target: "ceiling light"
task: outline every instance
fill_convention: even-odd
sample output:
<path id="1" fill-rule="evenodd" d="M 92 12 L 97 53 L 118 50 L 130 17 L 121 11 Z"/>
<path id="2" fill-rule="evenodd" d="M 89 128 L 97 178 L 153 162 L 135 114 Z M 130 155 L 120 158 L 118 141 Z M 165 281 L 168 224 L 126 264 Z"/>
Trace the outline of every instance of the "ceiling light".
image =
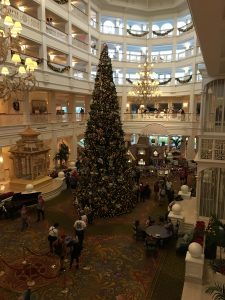
<path id="1" fill-rule="evenodd" d="M 23 12 L 25 12 L 25 7 L 23 6 L 19 6 L 18 9 Z"/>
<path id="2" fill-rule="evenodd" d="M 19 74 L 26 74 L 26 70 L 24 66 L 20 66 L 18 70 Z"/>

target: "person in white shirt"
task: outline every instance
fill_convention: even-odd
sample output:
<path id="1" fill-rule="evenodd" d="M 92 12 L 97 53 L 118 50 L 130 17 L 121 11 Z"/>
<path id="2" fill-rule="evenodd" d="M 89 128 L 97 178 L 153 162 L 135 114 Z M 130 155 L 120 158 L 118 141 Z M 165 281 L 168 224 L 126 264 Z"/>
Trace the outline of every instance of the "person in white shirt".
<path id="1" fill-rule="evenodd" d="M 87 227 L 88 221 L 87 215 L 84 213 L 83 209 L 80 213 L 81 216 L 81 220 L 85 222 L 85 223 Z"/>
<path id="2" fill-rule="evenodd" d="M 74 224 L 74 228 L 79 241 L 81 248 L 83 245 L 84 235 L 84 231 L 86 227 L 86 223 L 82 220 L 82 217 L 80 217 L 78 221 L 77 219 Z"/>
<path id="3" fill-rule="evenodd" d="M 54 225 L 49 228 L 48 240 L 49 242 L 50 252 L 53 253 L 53 244 L 58 238 L 58 229 L 59 225 L 60 224 L 56 223 Z"/>

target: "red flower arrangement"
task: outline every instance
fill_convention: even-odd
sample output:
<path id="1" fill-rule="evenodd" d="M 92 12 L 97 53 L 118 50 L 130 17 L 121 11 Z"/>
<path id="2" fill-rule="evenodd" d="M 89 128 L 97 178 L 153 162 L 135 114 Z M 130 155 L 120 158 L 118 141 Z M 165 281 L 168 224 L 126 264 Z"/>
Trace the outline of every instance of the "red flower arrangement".
<path id="1" fill-rule="evenodd" d="M 193 242 L 199 243 L 202 247 L 203 246 L 204 240 L 205 226 L 205 222 L 203 221 L 197 221 L 195 226 L 194 233 Z"/>

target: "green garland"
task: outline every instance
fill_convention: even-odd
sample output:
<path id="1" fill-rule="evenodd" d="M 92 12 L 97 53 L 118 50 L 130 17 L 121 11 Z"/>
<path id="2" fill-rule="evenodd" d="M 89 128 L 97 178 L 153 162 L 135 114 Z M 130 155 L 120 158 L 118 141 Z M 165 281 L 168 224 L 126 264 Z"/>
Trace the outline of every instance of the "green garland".
<path id="1" fill-rule="evenodd" d="M 47 64 L 50 69 L 54 71 L 59 73 L 63 73 L 69 70 L 70 70 L 70 66 L 66 66 L 62 68 L 57 67 L 53 66 L 48 60 Z"/>
<path id="2" fill-rule="evenodd" d="M 58 4 L 64 4 L 68 3 L 68 0 L 53 0 Z"/>
<path id="3" fill-rule="evenodd" d="M 180 78 L 175 78 L 179 83 L 184 84 L 190 82 L 192 78 L 192 75 L 188 75 L 190 76 L 185 80 L 181 80 Z"/>
<path id="4" fill-rule="evenodd" d="M 192 29 L 193 27 L 193 22 L 190 26 L 184 29 L 181 27 L 182 28 L 178 28 L 179 33 L 180 32 L 184 32 L 183 33 L 188 31 Z"/>
<path id="5" fill-rule="evenodd" d="M 166 31 L 167 32 L 162 33 L 158 31 L 152 31 L 152 33 L 158 36 L 166 36 L 167 35 L 175 29 L 173 28 L 170 29 Z"/>
<path id="6" fill-rule="evenodd" d="M 161 82 L 159 82 L 159 85 L 165 85 L 169 83 L 170 81 L 171 83 L 172 78 L 169 78 L 168 80 Z"/>
<path id="7" fill-rule="evenodd" d="M 127 29 L 127 31 L 130 35 L 138 37 L 142 37 L 148 34 L 150 32 L 148 31 L 144 31 L 144 32 L 139 34 L 135 33 L 132 33 L 130 29 Z"/>

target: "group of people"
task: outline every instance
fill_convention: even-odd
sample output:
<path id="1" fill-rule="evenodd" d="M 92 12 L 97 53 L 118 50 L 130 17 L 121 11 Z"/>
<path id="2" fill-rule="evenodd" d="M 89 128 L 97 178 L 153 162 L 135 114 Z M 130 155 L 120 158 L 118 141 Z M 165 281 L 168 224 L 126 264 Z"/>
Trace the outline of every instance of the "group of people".
<path id="1" fill-rule="evenodd" d="M 50 253 L 57 255 L 59 257 L 60 265 L 60 271 L 64 271 L 65 270 L 64 261 L 65 263 L 65 259 L 69 254 L 70 258 L 69 269 L 71 269 L 73 265 L 74 259 L 76 262 L 76 269 L 80 268 L 79 267 L 79 259 L 83 248 L 84 232 L 87 226 L 87 223 L 80 218 L 74 222 L 74 235 L 72 236 L 67 236 L 63 231 L 60 235 L 59 232 L 59 225 L 60 224 L 56 223 L 49 228 L 48 235 L 48 239 L 49 243 Z"/>
<path id="2" fill-rule="evenodd" d="M 174 200 L 174 191 L 173 187 L 172 182 L 168 177 L 163 177 L 162 179 L 158 180 L 154 183 L 154 197 L 157 202 L 158 200 L 158 204 L 161 206 L 166 198 L 167 197 L 168 204 Z"/>

